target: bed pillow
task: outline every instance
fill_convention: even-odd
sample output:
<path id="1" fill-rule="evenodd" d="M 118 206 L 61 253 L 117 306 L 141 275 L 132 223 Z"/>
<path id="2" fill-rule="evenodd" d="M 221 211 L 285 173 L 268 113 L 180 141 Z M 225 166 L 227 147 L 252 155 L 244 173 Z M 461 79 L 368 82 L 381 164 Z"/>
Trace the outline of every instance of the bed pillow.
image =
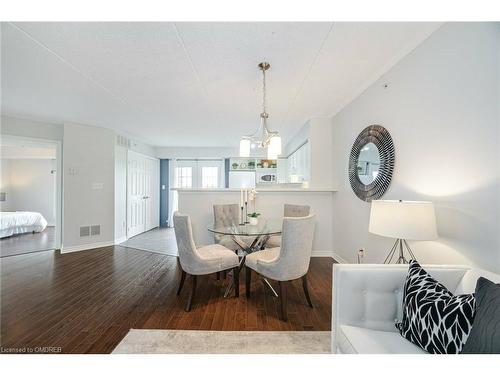
<path id="1" fill-rule="evenodd" d="M 467 294 L 454 296 L 447 288 L 433 278 L 415 261 L 410 261 L 408 274 L 405 282 L 403 298 L 403 320 L 395 325 L 403 337 L 432 354 L 459 354 L 470 333 L 474 318 L 475 304 L 474 294 Z"/>
<path id="2" fill-rule="evenodd" d="M 462 353 L 488 354 L 493 353 L 500 354 L 500 285 L 496 284 L 485 278 L 480 277 L 477 282 L 475 291 L 476 303 L 476 308 L 475 319 L 468 339 L 464 346 Z"/>

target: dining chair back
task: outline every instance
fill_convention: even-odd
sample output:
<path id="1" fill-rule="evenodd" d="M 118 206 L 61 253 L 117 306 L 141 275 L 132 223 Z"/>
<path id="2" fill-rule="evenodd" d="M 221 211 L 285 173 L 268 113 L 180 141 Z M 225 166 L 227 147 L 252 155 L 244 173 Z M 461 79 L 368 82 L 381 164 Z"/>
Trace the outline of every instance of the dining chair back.
<path id="1" fill-rule="evenodd" d="M 284 204 L 284 217 L 304 217 L 309 215 L 310 213 L 310 206 L 306 205 L 305 205 Z"/>
<path id="2" fill-rule="evenodd" d="M 304 205 L 284 204 L 284 217 L 307 217 L 310 213 L 310 206 Z M 266 248 L 270 248 L 281 247 L 281 240 L 282 242 L 281 236 L 278 235 L 270 237 L 265 245 Z"/>
<path id="3" fill-rule="evenodd" d="M 193 237 L 191 221 L 189 215 L 176 212 L 173 214 L 174 230 L 177 243 L 179 259 L 183 270 L 190 274 L 197 270 L 200 267 L 197 267 L 200 262 L 200 258 L 196 250 L 196 246 Z"/>
<path id="4" fill-rule="evenodd" d="M 223 204 L 221 205 L 213 205 L 214 219 L 214 226 L 217 227 L 229 226 L 233 224 L 238 225 L 239 223 L 240 207 L 236 204 Z M 224 236 L 220 234 L 214 234 L 214 239 L 217 244 Z"/>
<path id="5" fill-rule="evenodd" d="M 282 236 L 282 242 L 279 255 L 273 267 L 272 273 L 270 277 L 276 280 L 293 280 L 301 277 L 308 272 L 312 248 L 314 234 L 315 220 L 315 215 L 310 215 L 305 217 L 285 217 L 283 221 Z"/>

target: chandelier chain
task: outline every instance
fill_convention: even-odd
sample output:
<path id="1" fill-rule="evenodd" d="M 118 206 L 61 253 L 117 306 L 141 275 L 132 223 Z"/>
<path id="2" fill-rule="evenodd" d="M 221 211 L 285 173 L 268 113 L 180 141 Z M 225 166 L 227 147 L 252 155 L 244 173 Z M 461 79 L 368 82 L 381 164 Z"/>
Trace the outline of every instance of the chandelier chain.
<path id="1" fill-rule="evenodd" d="M 262 105 L 263 109 L 263 113 L 267 113 L 266 110 L 266 69 L 262 69 L 263 75 L 263 100 Z"/>

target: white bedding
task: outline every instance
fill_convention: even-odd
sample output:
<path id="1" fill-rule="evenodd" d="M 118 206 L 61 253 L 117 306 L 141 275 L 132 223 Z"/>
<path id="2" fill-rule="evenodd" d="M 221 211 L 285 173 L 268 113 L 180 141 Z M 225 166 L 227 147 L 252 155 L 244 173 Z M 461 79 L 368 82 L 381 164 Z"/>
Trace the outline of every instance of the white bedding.
<path id="1" fill-rule="evenodd" d="M 0 212 L 0 238 L 8 237 L 12 235 L 33 232 L 41 232 L 47 227 L 47 222 L 43 215 L 37 212 L 25 212 L 20 211 L 16 212 Z"/>

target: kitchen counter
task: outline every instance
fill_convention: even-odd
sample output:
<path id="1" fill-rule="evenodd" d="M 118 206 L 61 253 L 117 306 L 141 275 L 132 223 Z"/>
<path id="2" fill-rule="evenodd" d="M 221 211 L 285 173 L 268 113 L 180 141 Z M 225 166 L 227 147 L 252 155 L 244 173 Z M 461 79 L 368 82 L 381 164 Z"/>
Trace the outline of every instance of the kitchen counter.
<path id="1" fill-rule="evenodd" d="M 257 187 L 255 188 L 258 193 L 265 192 L 291 192 L 295 193 L 300 192 L 308 193 L 321 192 L 336 192 L 337 190 L 333 188 L 291 188 L 269 187 Z M 173 188 L 170 190 L 174 190 L 180 192 L 240 192 L 240 188 Z"/>

